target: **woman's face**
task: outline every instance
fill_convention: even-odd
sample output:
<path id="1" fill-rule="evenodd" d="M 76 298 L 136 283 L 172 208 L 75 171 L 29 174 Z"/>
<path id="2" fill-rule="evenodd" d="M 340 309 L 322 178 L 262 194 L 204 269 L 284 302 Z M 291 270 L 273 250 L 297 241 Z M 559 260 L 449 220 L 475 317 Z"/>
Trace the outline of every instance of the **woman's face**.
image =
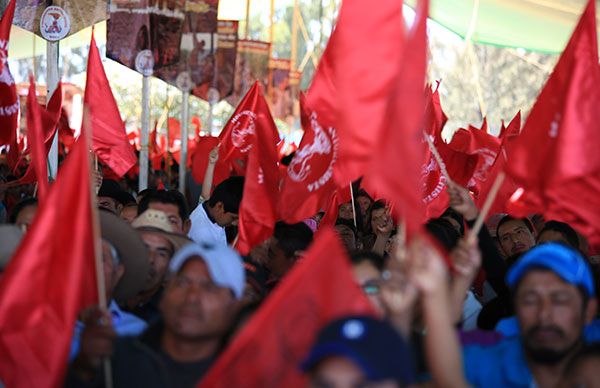
<path id="1" fill-rule="evenodd" d="M 353 215 L 352 204 L 353 203 L 349 202 L 339 206 L 338 218 L 346 220 L 353 220 Z"/>

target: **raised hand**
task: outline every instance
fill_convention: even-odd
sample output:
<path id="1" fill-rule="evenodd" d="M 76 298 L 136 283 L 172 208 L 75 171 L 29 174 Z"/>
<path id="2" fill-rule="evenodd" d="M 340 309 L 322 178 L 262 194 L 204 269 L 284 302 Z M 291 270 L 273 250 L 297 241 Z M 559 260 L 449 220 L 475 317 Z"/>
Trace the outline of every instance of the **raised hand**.
<path id="1" fill-rule="evenodd" d="M 468 190 L 465 188 L 453 182 L 448 185 L 447 191 L 449 195 L 450 199 L 449 203 L 451 208 L 459 213 L 468 221 L 472 221 L 476 219 L 478 215 L 479 211 L 476 206 Z"/>

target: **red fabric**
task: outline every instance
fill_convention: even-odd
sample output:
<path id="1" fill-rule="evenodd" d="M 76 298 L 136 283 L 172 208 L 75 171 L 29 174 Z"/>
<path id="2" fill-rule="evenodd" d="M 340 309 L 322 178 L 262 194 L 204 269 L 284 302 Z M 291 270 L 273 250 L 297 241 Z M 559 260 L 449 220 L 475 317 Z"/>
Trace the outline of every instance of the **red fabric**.
<path id="1" fill-rule="evenodd" d="M 346 185 L 364 175 L 382 132 L 387 126 L 388 97 L 397 86 L 395 83 L 403 51 L 404 25 L 402 15 L 402 2 L 395 0 L 379 0 L 375 3 L 370 0 L 356 0 L 342 2 L 331 54 L 334 67 L 333 78 L 338 105 L 338 113 L 335 127 L 338 131 L 340 147 L 339 157 L 335 170 L 335 179 L 339 186 Z"/>
<path id="2" fill-rule="evenodd" d="M 350 187 L 349 185 L 345 187 L 339 188 L 332 193 L 326 202 L 324 209 L 325 213 L 319 224 L 319 228 L 329 227 L 333 227 L 338 219 L 339 211 L 339 206 L 352 200 Z"/>
<path id="3" fill-rule="evenodd" d="M 477 157 L 477 162 L 472 176 L 467 185 L 468 188 L 477 195 L 479 193 L 482 183 L 486 182 L 488 178 L 489 172 L 500 150 L 500 139 L 487 133 L 487 123 L 485 118 L 481 130 L 470 125 L 466 129 L 460 128 L 455 132 L 449 145 L 453 150 L 460 153 Z"/>
<path id="4" fill-rule="evenodd" d="M 243 255 L 248 255 L 251 249 L 264 241 L 272 235 L 277 218 L 276 213 L 279 194 L 279 184 L 278 161 L 276 146 L 278 139 L 274 139 L 273 135 L 277 130 L 262 94 L 259 91 L 258 100 L 265 104 L 264 108 L 260 106 L 256 111 L 256 129 L 251 139 L 252 143 L 249 153 L 242 200 L 240 204 L 238 230 L 238 241 L 235 248 Z"/>
<path id="5" fill-rule="evenodd" d="M 269 130 L 263 134 L 270 137 L 269 141 L 273 141 L 275 145 L 279 142 L 279 135 L 270 113 L 269 108 L 265 100 L 258 81 L 257 80 L 244 97 L 223 129 L 219 136 L 220 144 L 220 160 L 224 163 L 229 162 L 233 166 L 234 170 L 237 175 L 245 175 L 249 153 L 252 148 L 254 143 L 253 139 L 258 131 Z M 258 128 L 261 126 L 265 126 L 265 128 Z"/>
<path id="6" fill-rule="evenodd" d="M 50 100 L 46 108 L 37 103 L 34 97 L 35 108 L 40 118 L 41 134 L 35 135 L 43 139 L 43 146 L 41 154 L 38 151 L 38 155 L 43 155 L 41 158 L 32 156 L 32 160 L 23 176 L 18 180 L 19 184 L 31 183 L 35 181 L 37 174 L 34 165 L 39 162 L 44 164 L 37 167 L 44 173 L 41 175 L 47 177 L 47 156 L 51 148 L 53 140 L 58 129 L 62 113 L 62 83 L 59 83 Z M 32 149 L 33 145 L 31 138 L 35 134 L 28 130 L 28 143 Z M 28 128 L 32 125 L 28 122 Z M 28 104 L 28 113 L 30 108 Z"/>
<path id="7" fill-rule="evenodd" d="M 0 145 L 11 145 L 11 149 L 16 146 L 17 130 L 17 124 L 19 109 L 19 100 L 17 94 L 15 82 L 8 66 L 8 51 L 10 35 L 10 31 L 14 14 L 16 0 L 11 0 L 7 6 L 0 22 Z M 13 156 L 13 168 L 16 163 Z M 13 155 L 16 155 L 16 148 Z"/>
<path id="8" fill-rule="evenodd" d="M 600 120 L 600 88 L 600 69 L 598 65 L 595 2 L 590 0 L 575 30 L 539 96 L 527 119 L 522 132 L 511 148 L 506 171 L 523 190 L 520 200 L 509 203 L 510 212 L 518 216 L 526 211 L 543 213 L 547 219 L 555 219 L 567 222 L 587 236 L 592 244 L 600 240 L 600 199 L 598 195 L 600 184 L 600 132 L 597 127 Z"/>
<path id="9" fill-rule="evenodd" d="M 391 90 L 391 95 L 381 97 L 389 103 L 386 113 L 386 125 L 381 134 L 368 166 L 363 182 L 364 187 L 370 192 L 375 192 L 387 199 L 393 209 L 394 214 L 405 221 L 409 232 L 413 233 L 420 229 L 424 216 L 424 207 L 419 183 L 421 166 L 424 158 L 424 151 L 422 147 L 422 128 L 425 109 L 425 100 L 422 87 L 425 83 L 427 51 L 427 28 L 426 24 L 429 7 L 429 0 L 421 0 L 418 5 L 415 23 L 406 40 L 405 47 L 406 52 L 397 63 L 396 70 L 397 75 L 393 82 L 396 87 Z M 391 166 L 401 167 L 401 173 L 396 169 Z"/>
<path id="10" fill-rule="evenodd" d="M 130 146 L 122 120 L 102 64 L 101 58 L 92 32 L 88 62 L 86 87 L 84 98 L 84 105 L 89 111 L 90 127 L 92 131 L 93 149 L 100 160 L 121 177 L 137 163 L 136 157 Z"/>
<path id="11" fill-rule="evenodd" d="M 87 144 L 81 136 L 59 172 L 57 181 L 51 186 L 46 202 L 40 204 L 34 221 L 0 279 L 0 328 L 0 378 L 7 387 L 46 387 L 50 388 L 62 386 L 76 319 L 80 309 L 97 303 L 96 277 L 94 259 L 94 242 L 90 180 L 91 173 Z"/>
<path id="12" fill-rule="evenodd" d="M 296 265 L 264 303 L 241 332 L 215 363 L 200 384 L 200 388 L 239 387 L 306 387 L 306 381 L 299 369 L 299 365 L 307 355 L 316 338 L 318 331 L 332 320 L 349 315 L 374 315 L 371 305 L 353 278 L 350 265 L 340 241 L 333 230 L 329 228 L 317 233 L 316 239 L 307 252 L 303 260 Z"/>
<path id="13" fill-rule="evenodd" d="M 181 141 L 181 124 L 179 120 L 175 118 L 171 117 L 169 117 L 167 121 L 167 128 L 169 136 L 169 147 L 170 149 L 174 147 L 175 147 L 175 143 L 177 140 Z"/>
<path id="14" fill-rule="evenodd" d="M 30 76 L 30 85 L 27 100 L 27 123 L 28 133 L 27 133 L 29 144 L 31 148 L 31 166 L 32 164 L 37 178 L 37 193 L 40 203 L 45 202 L 49 187 L 47 169 L 47 154 L 44 146 L 45 140 L 45 134 L 42 126 L 41 109 L 36 98 L 36 87 L 34 81 L 33 76 Z"/>
<path id="15" fill-rule="evenodd" d="M 332 127 L 323 127 L 317 120 L 317 113 L 306 110 L 304 94 L 300 97 L 301 113 L 301 123 L 304 130 L 304 134 L 301 143 L 288 168 L 282 186 L 282 191 L 278 208 L 279 218 L 287 223 L 297 223 L 316 214 L 325 205 L 327 200 L 336 189 L 336 185 L 333 176 L 333 170 L 338 156 L 338 144 L 336 130 Z"/>
<path id="16" fill-rule="evenodd" d="M 508 155 L 510 154 L 510 148 L 519 135 L 521 126 L 521 114 L 520 110 L 510 123 L 501 133 L 502 138 L 500 150 L 490 170 L 486 181 L 481 184 L 478 197 L 475 199 L 478 208 L 482 208 L 497 177 L 500 172 L 504 171 Z M 507 213 L 506 204 L 512 195 L 518 188 L 510 177 L 505 177 L 503 182 L 490 209 L 489 214 Z"/>
<path id="17" fill-rule="evenodd" d="M 211 150 L 218 145 L 219 141 L 218 137 L 209 136 L 205 136 L 199 138 L 194 152 L 192 156 L 192 164 L 191 168 L 194 181 L 199 184 L 202 184 L 204 180 L 205 174 L 208 164 L 208 158 Z M 213 178 L 212 188 L 216 186 L 230 176 L 230 166 L 225 163 L 218 162 L 215 167 Z"/>

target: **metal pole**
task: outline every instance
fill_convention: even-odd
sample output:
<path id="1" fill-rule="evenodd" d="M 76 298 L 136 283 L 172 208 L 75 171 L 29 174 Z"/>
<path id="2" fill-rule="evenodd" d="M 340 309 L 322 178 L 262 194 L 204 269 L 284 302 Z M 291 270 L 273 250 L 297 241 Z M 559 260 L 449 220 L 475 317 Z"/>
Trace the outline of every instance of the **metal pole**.
<path id="1" fill-rule="evenodd" d="M 188 142 L 189 114 L 189 91 L 184 91 L 182 99 L 182 107 L 181 130 L 181 151 L 180 155 L 179 176 L 179 191 L 185 195 L 186 172 L 187 166 Z"/>
<path id="2" fill-rule="evenodd" d="M 47 74 L 46 78 L 47 82 L 47 103 L 50 101 L 51 97 L 56 90 L 58 85 L 59 79 L 59 42 L 46 42 L 47 68 Z M 52 145 L 48 155 L 48 162 L 49 176 L 51 180 L 55 180 L 56 178 L 58 167 L 58 133 L 56 133 L 52 143 Z"/>
<path id="3" fill-rule="evenodd" d="M 249 34 L 250 18 L 250 14 L 251 0 L 247 0 L 246 3 L 246 23 L 245 28 L 244 39 L 248 39 Z"/>
<path id="4" fill-rule="evenodd" d="M 298 0 L 294 0 L 294 5 L 292 21 L 292 30 L 291 53 L 291 71 L 295 71 L 297 64 L 297 52 L 298 44 L 297 40 L 298 36 L 298 14 L 299 10 L 298 5 Z"/>
<path id="5" fill-rule="evenodd" d="M 213 131 L 214 112 L 213 114 L 214 103 L 213 102 L 209 100 L 209 104 L 208 121 L 208 135 L 212 137 Z"/>
<path id="6" fill-rule="evenodd" d="M 149 136 L 150 114 L 150 77 L 144 75 L 142 85 L 142 114 L 141 121 L 142 125 L 141 134 L 141 149 L 139 158 L 139 165 L 140 169 L 139 174 L 139 181 L 138 192 L 148 188 L 148 176 L 149 154 Z"/>

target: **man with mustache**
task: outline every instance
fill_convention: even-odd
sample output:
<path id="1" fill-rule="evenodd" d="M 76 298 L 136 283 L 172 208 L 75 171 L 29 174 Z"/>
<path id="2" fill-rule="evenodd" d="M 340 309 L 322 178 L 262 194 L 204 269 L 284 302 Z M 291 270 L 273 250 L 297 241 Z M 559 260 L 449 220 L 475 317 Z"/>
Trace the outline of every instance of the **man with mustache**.
<path id="1" fill-rule="evenodd" d="M 497 387 L 555 387 L 561 376 L 567 363 L 582 346 L 584 327 L 591 322 L 596 312 L 597 304 L 595 296 L 593 275 L 587 262 L 578 252 L 568 246 L 557 243 L 548 243 L 539 246 L 526 253 L 511 269 L 507 275 L 507 283 L 512 293 L 514 307 L 521 335 L 507 338 L 492 346 L 466 346 L 463 351 L 465 370 L 468 381 L 474 386 Z"/>
<path id="2" fill-rule="evenodd" d="M 531 222 L 526 218 L 521 219 L 512 217 L 508 215 L 500 220 L 497 227 L 497 236 L 500 246 L 505 258 L 510 258 L 525 253 L 535 245 L 535 241 L 534 228 Z"/>

